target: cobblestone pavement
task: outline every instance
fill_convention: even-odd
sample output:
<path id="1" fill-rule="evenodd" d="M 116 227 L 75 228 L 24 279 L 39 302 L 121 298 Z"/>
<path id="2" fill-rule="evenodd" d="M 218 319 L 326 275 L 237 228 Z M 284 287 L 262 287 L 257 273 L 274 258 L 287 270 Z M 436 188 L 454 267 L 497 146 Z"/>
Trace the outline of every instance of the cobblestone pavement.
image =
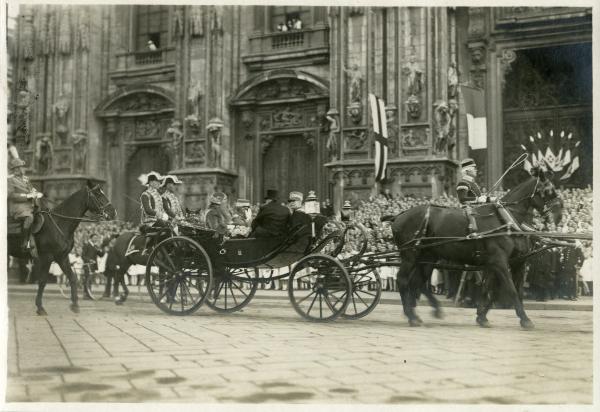
<path id="1" fill-rule="evenodd" d="M 9 317 L 7 402 L 167 402 L 390 403 L 488 403 L 501 404 L 524 403 L 592 403 L 592 311 L 533 310 L 528 313 L 537 326 L 533 331 L 522 331 L 513 310 L 490 311 L 491 330 L 475 326 L 473 309 L 445 308 L 445 319 L 434 319 L 425 305 L 418 308 L 426 326 L 410 329 L 398 305 L 381 304 L 363 320 L 315 324 L 301 319 L 287 302 L 279 300 L 254 300 L 243 312 L 231 315 L 217 315 L 204 306 L 196 314 L 185 317 L 167 316 L 150 303 L 132 299 L 120 308 L 110 301 L 81 301 L 81 314 L 70 313 L 67 299 L 48 293 L 45 302 L 48 317 L 35 316 L 33 304 L 33 291 L 9 292 Z"/>

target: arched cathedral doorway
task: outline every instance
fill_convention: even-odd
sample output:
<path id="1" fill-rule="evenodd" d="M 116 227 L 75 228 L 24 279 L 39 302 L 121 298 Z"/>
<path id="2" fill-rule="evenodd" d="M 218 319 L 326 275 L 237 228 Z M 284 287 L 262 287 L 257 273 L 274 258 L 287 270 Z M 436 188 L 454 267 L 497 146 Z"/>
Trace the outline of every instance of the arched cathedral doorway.
<path id="1" fill-rule="evenodd" d="M 235 116 L 235 131 L 234 148 L 238 174 L 238 192 L 240 197 L 246 197 L 256 202 L 262 202 L 266 190 L 275 189 L 279 191 L 281 200 L 285 201 L 289 192 L 297 190 L 307 194 L 309 190 L 315 190 L 318 196 L 323 200 L 329 196 L 327 192 L 326 171 L 323 166 L 326 161 L 326 147 L 327 123 L 325 116 L 328 108 L 329 94 L 327 84 L 322 80 L 301 71 L 280 69 L 264 73 L 243 84 L 232 100 Z"/>

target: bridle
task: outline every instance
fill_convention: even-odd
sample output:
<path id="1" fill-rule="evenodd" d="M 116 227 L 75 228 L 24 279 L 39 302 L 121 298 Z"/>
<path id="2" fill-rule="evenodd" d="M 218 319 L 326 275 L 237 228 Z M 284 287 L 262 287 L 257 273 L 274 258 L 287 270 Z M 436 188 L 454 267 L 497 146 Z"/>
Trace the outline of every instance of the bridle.
<path id="1" fill-rule="evenodd" d="M 515 201 L 508 202 L 504 202 L 500 201 L 501 204 L 506 205 L 515 205 L 520 203 L 526 200 L 530 200 L 534 198 L 536 194 L 539 194 L 543 202 L 544 202 L 542 211 L 538 210 L 541 216 L 545 218 L 558 206 L 562 203 L 560 197 L 557 195 L 548 200 L 545 193 L 548 189 L 540 187 L 540 178 L 537 176 L 535 184 L 531 193 Z M 556 194 L 555 189 L 553 192 Z"/>
<path id="2" fill-rule="evenodd" d="M 87 196 L 86 203 L 88 205 L 88 209 L 91 209 L 90 204 L 97 210 L 96 214 L 100 214 L 104 219 L 94 219 L 82 217 L 69 216 L 60 214 L 52 211 L 40 211 L 40 213 L 48 214 L 51 218 L 54 216 L 65 219 L 70 220 L 75 220 L 81 222 L 85 222 L 96 223 L 102 221 L 106 221 L 110 220 L 107 212 L 107 208 L 112 207 L 111 203 L 108 201 L 104 204 L 100 201 L 94 193 L 96 190 L 100 190 L 100 192 L 104 195 L 101 188 L 97 185 L 91 188 L 86 187 L 87 192 Z"/>

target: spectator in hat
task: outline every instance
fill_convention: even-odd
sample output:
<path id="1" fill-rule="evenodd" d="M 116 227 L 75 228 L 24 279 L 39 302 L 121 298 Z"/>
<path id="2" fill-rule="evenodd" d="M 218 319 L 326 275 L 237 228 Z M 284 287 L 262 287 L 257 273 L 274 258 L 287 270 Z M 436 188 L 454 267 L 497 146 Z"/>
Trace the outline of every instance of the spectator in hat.
<path id="1" fill-rule="evenodd" d="M 286 234 L 290 217 L 290 210 L 286 207 L 278 203 L 278 192 L 275 190 L 267 190 L 267 195 L 265 199 L 265 203 L 260 209 L 256 217 L 252 222 L 252 230 L 251 237 L 266 237 L 281 236 Z"/>
<path id="2" fill-rule="evenodd" d="M 223 236 L 227 234 L 228 226 L 230 220 L 230 216 L 225 210 L 228 197 L 225 193 L 219 192 L 214 192 L 209 198 L 209 207 L 206 214 L 205 220 L 208 228 L 214 230 L 219 234 Z"/>
<path id="3" fill-rule="evenodd" d="M 163 203 L 163 208 L 169 217 L 174 220 L 184 220 L 185 216 L 179 197 L 175 194 L 176 186 L 182 184 L 178 177 L 174 175 L 166 175 L 161 185 L 165 189 L 162 195 Z"/>
<path id="4" fill-rule="evenodd" d="M 140 178 L 148 188 L 140 195 L 141 213 L 141 225 L 140 229 L 142 233 L 146 233 L 155 232 L 164 228 L 168 225 L 169 217 L 163 207 L 163 200 L 161 195 L 158 190 L 161 185 L 163 178 L 159 173 L 153 171 Z M 142 251 L 142 255 L 147 254 L 154 240 L 154 236 L 147 236 L 144 250 Z"/>

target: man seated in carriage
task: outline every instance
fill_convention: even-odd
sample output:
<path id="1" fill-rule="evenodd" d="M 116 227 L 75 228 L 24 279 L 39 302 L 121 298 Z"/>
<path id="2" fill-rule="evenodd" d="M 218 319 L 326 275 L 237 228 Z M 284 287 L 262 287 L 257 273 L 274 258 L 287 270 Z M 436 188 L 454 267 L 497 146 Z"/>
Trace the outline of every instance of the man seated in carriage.
<path id="1" fill-rule="evenodd" d="M 9 166 L 11 173 L 8 177 L 7 198 L 8 196 L 8 216 L 17 221 L 21 222 L 22 226 L 21 228 L 23 237 L 21 248 L 27 250 L 30 246 L 29 242 L 31 233 L 31 229 L 34 219 L 34 211 L 37 206 L 37 202 L 43 195 L 34 188 L 29 179 L 24 173 L 25 162 L 18 158 L 14 158 L 9 161 Z"/>
<path id="2" fill-rule="evenodd" d="M 142 178 L 147 189 L 140 195 L 141 221 L 140 231 L 145 234 L 160 231 L 168 226 L 169 216 L 165 211 L 163 205 L 163 199 L 158 190 L 163 179 L 159 173 L 152 171 Z M 155 236 L 147 236 L 145 246 L 142 255 L 146 255 L 153 244 Z"/>
<path id="3" fill-rule="evenodd" d="M 234 210 L 232 216 L 232 221 L 230 227 L 230 234 L 232 238 L 240 238 L 247 237 L 251 230 L 252 214 L 251 208 L 250 201 L 246 199 L 237 199 Z"/>
<path id="4" fill-rule="evenodd" d="M 288 202 L 288 208 L 290 209 L 291 213 L 289 224 L 289 233 L 293 232 L 300 227 L 303 227 L 298 234 L 300 236 L 312 235 L 312 223 L 315 222 L 315 236 L 319 233 L 328 220 L 324 215 L 319 215 L 312 217 L 306 213 L 305 213 L 303 205 L 303 194 L 300 192 L 294 191 L 289 193 Z"/>
<path id="5" fill-rule="evenodd" d="M 174 175 L 166 175 L 161 185 L 164 189 L 162 196 L 163 204 L 163 208 L 171 220 L 178 222 L 185 220 L 185 216 L 179 197 L 175 194 L 176 186 L 183 183 Z"/>
<path id="6" fill-rule="evenodd" d="M 266 203 L 261 207 L 251 226 L 253 230 L 249 237 L 274 237 L 283 236 L 287 234 L 290 215 L 290 210 L 286 207 L 281 205 L 278 200 L 278 192 L 275 190 L 267 190 L 267 195 L 265 199 Z"/>

